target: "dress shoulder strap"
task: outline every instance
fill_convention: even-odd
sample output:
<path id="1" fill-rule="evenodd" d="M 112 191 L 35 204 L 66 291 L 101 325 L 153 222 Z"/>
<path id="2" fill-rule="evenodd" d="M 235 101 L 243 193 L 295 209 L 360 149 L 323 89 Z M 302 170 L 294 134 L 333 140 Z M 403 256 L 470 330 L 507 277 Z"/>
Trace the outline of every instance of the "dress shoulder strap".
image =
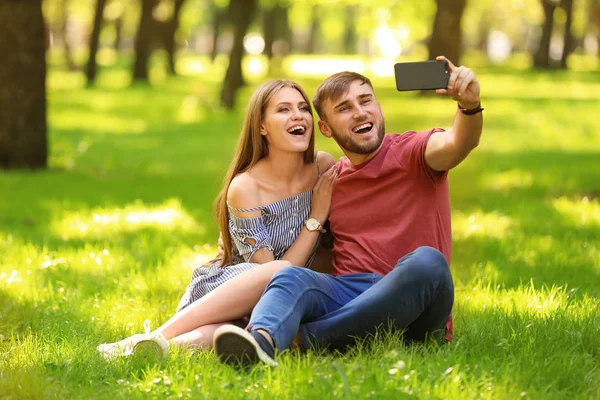
<path id="1" fill-rule="evenodd" d="M 263 208 L 261 206 L 250 208 L 237 208 L 232 206 L 228 203 L 227 202 L 227 207 L 231 210 L 241 212 L 248 212 L 259 211 Z"/>

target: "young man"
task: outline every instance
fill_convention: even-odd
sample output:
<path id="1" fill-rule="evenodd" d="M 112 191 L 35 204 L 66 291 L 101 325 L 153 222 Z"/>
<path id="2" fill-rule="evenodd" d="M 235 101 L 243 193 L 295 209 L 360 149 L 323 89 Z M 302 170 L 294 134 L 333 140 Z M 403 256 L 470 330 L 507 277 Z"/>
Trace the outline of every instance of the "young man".
<path id="1" fill-rule="evenodd" d="M 260 361 L 276 366 L 274 354 L 287 348 L 298 335 L 304 347 L 344 348 L 358 338 L 365 337 L 390 322 L 395 329 L 405 330 L 404 339 L 422 341 L 428 336 L 452 331 L 450 315 L 454 298 L 454 289 L 449 267 L 451 255 L 451 234 L 447 171 L 459 164 L 478 144 L 482 129 L 479 83 L 472 70 L 449 63 L 451 76 L 447 88 L 436 92 L 449 96 L 459 103 L 452 129 L 385 135 L 384 116 L 369 79 L 356 73 L 344 72 L 328 77 L 318 89 L 313 102 L 320 117 L 319 128 L 324 136 L 335 139 L 347 157 L 338 162 L 338 178 L 334 189 L 329 220 L 334 239 L 332 276 L 297 267 L 284 268 L 274 276 L 252 314 L 247 330 L 232 326 L 222 326 L 215 334 L 215 349 L 222 361 L 237 363 L 255 363 Z M 324 221 L 307 220 L 308 230 L 320 229 Z"/>

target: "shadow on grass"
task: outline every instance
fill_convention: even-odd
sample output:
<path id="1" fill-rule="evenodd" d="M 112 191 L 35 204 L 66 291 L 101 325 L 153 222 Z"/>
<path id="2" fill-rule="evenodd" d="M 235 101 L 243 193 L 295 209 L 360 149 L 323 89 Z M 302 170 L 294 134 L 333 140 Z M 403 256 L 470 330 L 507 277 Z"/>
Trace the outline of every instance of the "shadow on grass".
<path id="1" fill-rule="evenodd" d="M 521 304 L 519 308 L 507 306 L 478 307 L 470 306 L 468 301 L 460 304 L 455 310 L 455 355 L 467 361 L 467 373 L 476 377 L 493 377 L 499 383 L 508 382 L 519 387 L 533 389 L 540 392 L 543 397 L 550 393 L 590 394 L 597 393 L 599 372 L 596 366 L 600 351 L 600 341 L 597 334 L 597 320 L 588 317 L 595 314 L 593 310 L 583 310 L 581 304 L 579 310 L 571 311 L 569 302 L 559 305 L 556 310 L 548 311 Z"/>
<path id="2" fill-rule="evenodd" d="M 594 247 L 600 228 L 593 220 L 585 223 L 559 211 L 554 203 L 559 198 L 569 199 L 575 207 L 586 205 L 584 197 L 600 191 L 600 184 L 596 177 L 600 175 L 600 153 L 588 152 L 559 152 L 523 151 L 515 153 L 474 152 L 466 162 L 451 173 L 450 182 L 453 211 L 474 216 L 477 223 L 477 212 L 488 215 L 496 213 L 509 218 L 512 224 L 504 233 L 498 233 L 500 227 L 490 226 L 488 234 L 484 232 L 478 235 L 454 235 L 453 252 L 453 265 L 459 268 L 456 273 L 464 280 L 481 275 L 482 280 L 488 279 L 512 288 L 533 278 L 538 283 L 576 286 L 592 295 L 599 296 L 600 292 L 598 264 L 594 260 Z M 492 265 L 491 276 L 486 276 L 485 266 Z"/>
<path id="3" fill-rule="evenodd" d="M 583 245 L 593 246 L 599 229 L 593 222 L 585 225 L 559 212 L 551 202 L 563 196 L 578 201 L 584 196 L 599 192 L 600 152 L 521 151 L 508 153 L 474 152 L 468 160 L 451 173 L 450 180 L 453 211 L 467 215 L 479 211 L 485 214 L 497 212 L 511 219 L 513 224 L 502 238 L 492 235 L 461 237 L 455 233 L 453 266 L 458 277 L 465 280 L 479 276 L 483 279 L 491 279 L 513 288 L 533 278 L 536 282 L 548 284 L 567 284 L 598 296 L 600 292 L 597 265 Z M 213 198 L 220 178 L 197 170 L 189 176 L 179 168 L 161 177 L 143 170 L 135 171 L 129 179 L 116 168 L 102 178 L 81 171 L 71 172 L 16 173 L 3 176 L 4 182 L 10 182 L 14 195 L 0 200 L 4 209 L 13 211 L 0 216 L 0 223 L 4 231 L 25 242 L 48 247 L 49 251 L 79 250 L 89 246 L 115 246 L 130 249 L 135 262 L 148 268 L 164 262 L 163 254 L 170 247 L 183 245 L 191 247 L 204 241 L 213 242 L 218 234 L 211 215 Z M 123 208 L 141 198 L 145 205 L 161 204 L 170 198 L 181 199 L 182 209 L 198 221 L 209 221 L 202 232 L 163 231 L 159 228 L 149 227 L 133 232 L 113 232 L 64 240 L 52 225 L 58 213 L 72 211 L 91 213 L 95 207 Z M 512 171 L 519 172 L 515 182 L 496 182 L 497 177 Z M 154 250 L 147 254 L 148 246 L 138 245 L 139 237 L 146 237 Z M 105 151 L 119 153 L 118 144 L 107 141 Z M 493 264 L 495 271 L 489 278 L 479 267 Z M 151 158 L 151 150 L 142 150 L 147 156 Z"/>

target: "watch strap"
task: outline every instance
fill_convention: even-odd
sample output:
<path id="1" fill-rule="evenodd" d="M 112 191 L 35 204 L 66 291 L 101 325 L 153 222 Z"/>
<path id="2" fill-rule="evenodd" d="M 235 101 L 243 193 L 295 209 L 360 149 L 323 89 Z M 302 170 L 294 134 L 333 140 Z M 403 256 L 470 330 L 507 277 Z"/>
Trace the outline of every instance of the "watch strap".
<path id="1" fill-rule="evenodd" d="M 465 115 L 474 115 L 483 111 L 485 109 L 481 107 L 481 103 L 479 101 L 479 103 L 475 108 L 469 109 L 462 107 L 458 102 L 457 104 L 460 111 Z"/>

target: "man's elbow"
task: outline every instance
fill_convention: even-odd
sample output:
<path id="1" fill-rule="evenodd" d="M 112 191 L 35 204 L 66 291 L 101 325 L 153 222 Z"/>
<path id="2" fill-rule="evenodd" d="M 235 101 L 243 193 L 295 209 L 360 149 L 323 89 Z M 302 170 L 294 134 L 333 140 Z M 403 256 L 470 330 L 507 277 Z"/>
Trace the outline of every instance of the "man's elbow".
<path id="1" fill-rule="evenodd" d="M 478 140 L 463 146 L 459 149 L 461 150 L 454 153 L 454 156 L 447 159 L 443 170 L 449 170 L 454 168 L 459 165 L 462 161 L 466 159 L 469 154 L 478 146 L 480 140 Z"/>

